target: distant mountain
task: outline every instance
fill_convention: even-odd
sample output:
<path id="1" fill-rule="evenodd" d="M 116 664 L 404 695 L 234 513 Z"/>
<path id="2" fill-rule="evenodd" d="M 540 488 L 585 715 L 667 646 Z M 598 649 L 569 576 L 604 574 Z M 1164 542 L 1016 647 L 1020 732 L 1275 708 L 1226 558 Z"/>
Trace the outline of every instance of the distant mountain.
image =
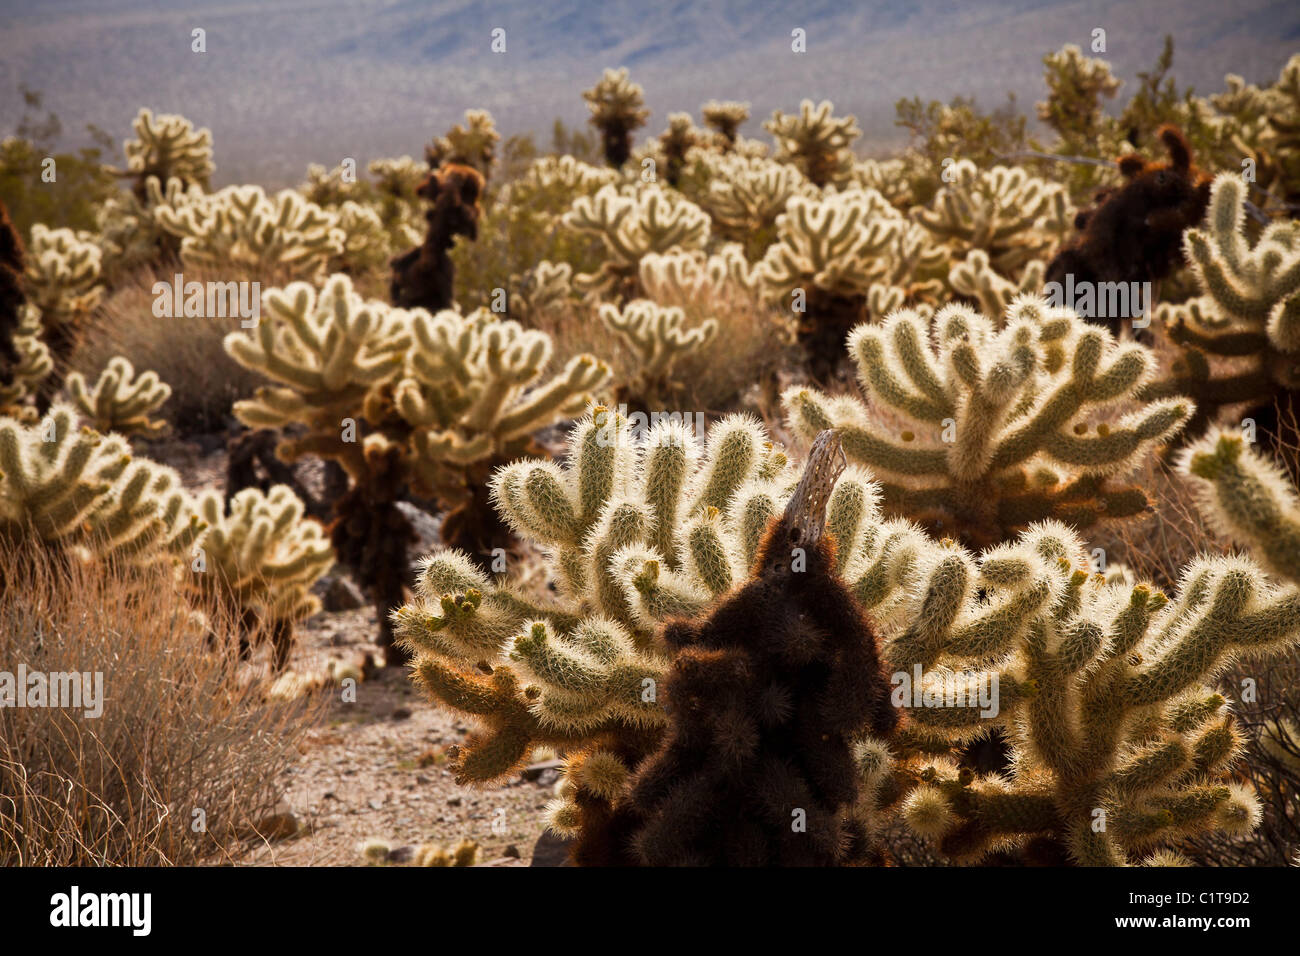
<path id="1" fill-rule="evenodd" d="M 307 0 L 199 2 L 195 0 L 0 0 L 0 135 L 9 131 L 21 110 L 18 83 L 40 90 L 71 133 L 91 122 L 124 137 L 139 106 L 183 114 L 214 131 L 219 184 L 244 179 L 284 185 L 300 180 L 308 163 L 409 153 L 416 156 L 430 136 L 458 120 L 466 107 L 488 107 L 505 133 L 535 131 L 545 138 L 555 117 L 579 125 L 587 116 L 579 94 L 608 66 L 627 65 L 646 91 L 652 133 L 662 130 L 668 111 L 692 111 L 709 98 L 748 100 L 753 104 L 752 136 L 774 108 L 795 109 L 802 98 L 832 98 L 838 111 L 857 114 L 868 146 L 897 143 L 892 106 L 901 97 L 972 95 L 991 107 L 1013 91 L 1026 111 L 1042 94 L 1041 57 L 1069 41 L 1087 48 L 1094 27 L 1107 30 L 1107 56 L 1126 81 L 1155 61 L 1165 32 L 1175 34 L 1177 78 L 1204 91 L 1218 90 L 1229 71 L 1255 81 L 1272 79 L 1288 56 L 1300 50 L 1300 5 L 1288 0 L 1101 0 L 983 0 L 977 3 L 890 0 L 787 2 L 783 0 L 671 0 L 657 5 L 638 0 Z M 806 30 L 808 53 L 791 53 L 791 30 Z M 506 54 L 490 53 L 492 29 L 506 30 Z M 207 53 L 191 53 L 191 30 L 206 30 Z"/>

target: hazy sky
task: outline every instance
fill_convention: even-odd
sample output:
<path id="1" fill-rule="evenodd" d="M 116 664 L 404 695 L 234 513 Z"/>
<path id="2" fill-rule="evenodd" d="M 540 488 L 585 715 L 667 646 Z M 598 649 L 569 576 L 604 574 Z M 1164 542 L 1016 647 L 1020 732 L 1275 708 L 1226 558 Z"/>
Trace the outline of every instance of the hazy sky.
<path id="1" fill-rule="evenodd" d="M 1300 51 L 1300 4 L 1290 0 L 1119 0 L 1096 3 L 1038 0 L 941 3 L 934 0 L 869 0 L 864 3 L 706 0 L 580 2 L 575 0 L 293 0 L 280 2 L 169 0 L 0 0 L 0 133 L 9 132 L 19 115 L 18 83 L 39 89 L 72 134 L 91 121 L 123 139 L 139 106 L 183 114 L 214 132 L 218 183 L 253 179 L 272 185 L 297 182 L 311 160 L 332 166 L 348 155 L 363 163 L 378 155 L 419 154 L 424 143 L 473 107 L 488 107 L 505 134 L 532 130 L 547 138 L 554 118 L 581 124 L 587 116 L 579 94 L 608 66 L 628 65 L 653 111 L 646 132 L 659 133 L 669 111 L 691 111 L 711 97 L 752 102 L 751 136 L 775 107 L 793 111 L 804 97 L 833 99 L 838 111 L 857 114 L 871 144 L 897 143 L 892 106 L 900 97 L 974 95 L 991 107 L 1013 89 L 1026 111 L 1041 94 L 1041 57 L 1069 41 L 1088 47 L 1094 28 L 1106 30 L 1107 56 L 1125 81 L 1155 60 L 1165 31 L 1176 36 L 1175 75 L 1203 92 L 1218 90 L 1227 71 L 1255 81 L 1272 79 L 1289 54 Z M 493 28 L 505 29 L 507 52 L 494 55 L 489 48 Z M 806 31 L 807 53 L 791 52 L 791 31 Z M 191 51 L 194 29 L 205 30 L 206 53 Z"/>

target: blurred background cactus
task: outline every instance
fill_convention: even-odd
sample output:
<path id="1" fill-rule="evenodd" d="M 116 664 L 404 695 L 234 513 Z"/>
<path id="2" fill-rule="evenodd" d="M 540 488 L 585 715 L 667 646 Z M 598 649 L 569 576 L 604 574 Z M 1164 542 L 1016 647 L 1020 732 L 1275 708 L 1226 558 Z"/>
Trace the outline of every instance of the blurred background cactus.
<path id="1" fill-rule="evenodd" d="M 464 125 L 456 124 L 444 136 L 438 137 L 425 149 L 425 156 L 429 167 L 435 169 L 445 164 L 455 164 L 474 168 L 488 181 L 496 163 L 496 150 L 501 138 L 491 115 L 487 110 L 466 110 Z"/>
<path id="2" fill-rule="evenodd" d="M 600 132 L 606 162 L 613 168 L 623 167 L 631 153 L 633 131 L 645 125 L 650 111 L 644 108 L 643 89 L 630 81 L 626 68 L 617 70 L 606 69 L 600 81 L 592 88 L 583 92 L 590 114 L 589 122 Z"/>
<path id="3" fill-rule="evenodd" d="M 148 108 L 142 108 L 132 123 L 137 138 L 124 141 L 123 147 L 126 155 L 126 168 L 117 174 L 133 179 L 133 191 L 139 201 L 144 202 L 147 181 L 152 177 L 165 187 L 172 178 L 179 180 L 182 190 L 194 185 L 207 191 L 210 177 L 215 170 L 211 132 L 205 128 L 197 129 L 183 116 L 172 114 L 154 115 Z"/>
<path id="4" fill-rule="evenodd" d="M 778 149 L 775 159 L 794 165 L 810 182 L 819 187 L 842 184 L 850 177 L 852 162 L 851 145 L 862 135 L 854 116 L 837 117 L 833 115 L 833 104 L 826 100 L 816 105 L 810 100 L 804 100 L 797 115 L 787 115 L 777 109 L 763 127 L 774 136 Z"/>
<path id="5" fill-rule="evenodd" d="M 70 373 L 65 384 L 73 403 L 96 430 L 103 432 L 112 431 L 124 435 L 157 433 L 166 427 L 166 423 L 148 417 L 165 403 L 171 394 L 171 387 L 160 381 L 156 373 L 149 371 L 137 376 L 130 362 L 126 358 L 118 357 L 110 361 L 93 386 L 89 385 L 80 373 Z"/>
<path id="6" fill-rule="evenodd" d="M 749 119 L 750 113 L 749 104 L 735 101 L 722 101 L 710 100 L 701 106 L 701 117 L 704 123 L 719 135 L 729 148 L 736 143 L 739 127 Z"/>

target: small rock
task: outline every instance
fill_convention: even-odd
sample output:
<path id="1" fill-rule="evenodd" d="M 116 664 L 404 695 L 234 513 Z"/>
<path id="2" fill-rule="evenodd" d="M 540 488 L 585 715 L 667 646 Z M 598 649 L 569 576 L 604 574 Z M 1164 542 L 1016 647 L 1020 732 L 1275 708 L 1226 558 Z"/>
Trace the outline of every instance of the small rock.
<path id="1" fill-rule="evenodd" d="M 328 791 L 323 794 L 323 799 L 330 800 L 336 800 L 338 799 L 334 791 Z"/>
<path id="2" fill-rule="evenodd" d="M 441 522 L 422 509 L 408 502 L 400 501 L 395 505 L 410 522 L 417 539 L 409 553 L 416 555 L 422 555 L 436 550 L 441 543 L 440 534 Z"/>
<path id="3" fill-rule="evenodd" d="M 461 806 L 463 801 L 461 797 L 457 796 L 452 797 L 448 798 L 447 803 L 448 806 L 457 807 Z"/>
<path id="4" fill-rule="evenodd" d="M 414 858 L 415 848 L 413 845 L 404 845 L 390 850 L 387 857 L 388 861 L 394 863 L 405 863 L 410 861 Z"/>
<path id="5" fill-rule="evenodd" d="M 509 858 L 520 859 L 521 855 L 518 849 L 515 845 L 512 844 L 507 846 L 503 852 L 503 856 Z"/>
<path id="6" fill-rule="evenodd" d="M 528 765 L 521 772 L 523 779 L 532 782 L 540 782 L 544 774 L 548 771 L 553 772 L 548 783 L 553 783 L 558 776 L 559 769 L 563 766 L 563 761 L 558 759 L 542 761 Z"/>
<path id="7" fill-rule="evenodd" d="M 532 859 L 530 866 L 537 867 L 559 867 L 571 865 L 569 861 L 569 851 L 572 841 L 561 837 L 548 829 L 543 831 L 534 847 Z"/>
<path id="8" fill-rule="evenodd" d="M 282 808 L 258 821 L 254 827 L 258 836 L 271 841 L 287 839 L 298 834 L 301 824 L 297 817 L 291 809 L 282 805 Z"/>
<path id="9" fill-rule="evenodd" d="M 324 610 L 332 612 L 351 610 L 365 606 L 365 599 L 357 587 L 347 578 L 343 576 L 333 576 L 325 587 L 322 597 L 322 605 Z"/>
<path id="10" fill-rule="evenodd" d="M 402 720 L 410 718 L 413 712 L 407 707 L 396 707 L 391 713 L 390 717 L 394 720 Z"/>

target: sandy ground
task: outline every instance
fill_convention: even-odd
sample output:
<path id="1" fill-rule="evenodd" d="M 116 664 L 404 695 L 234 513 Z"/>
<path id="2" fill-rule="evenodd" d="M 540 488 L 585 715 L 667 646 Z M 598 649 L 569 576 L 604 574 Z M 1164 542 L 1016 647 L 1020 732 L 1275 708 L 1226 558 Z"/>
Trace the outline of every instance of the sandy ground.
<path id="1" fill-rule="evenodd" d="M 446 845 L 469 839 L 479 844 L 481 863 L 515 856 L 526 864 L 543 829 L 543 809 L 551 797 L 557 774 L 553 769 L 535 770 L 488 790 L 457 786 L 446 766 L 446 748 L 464 741 L 471 727 L 425 700 L 410 682 L 406 668 L 379 668 L 355 686 L 355 701 L 344 700 L 343 689 L 335 684 L 316 691 L 326 699 L 323 722 L 308 734 L 301 759 L 283 774 L 284 811 L 292 815 L 293 833 L 255 847 L 240 862 L 257 865 L 357 865 L 365 862 L 360 849 L 365 841 L 383 840 L 401 861 L 403 850 L 427 843 Z M 321 613 L 296 627 L 296 645 L 288 670 L 307 676 L 322 676 L 331 658 L 359 666 L 369 656 L 383 660 L 375 644 L 377 626 L 374 611 L 369 607 Z M 223 488 L 226 462 L 223 441 L 149 441 L 145 455 L 176 467 L 191 491 Z M 319 477 L 310 463 L 298 473 L 310 487 Z"/>
<path id="2" fill-rule="evenodd" d="M 359 847 L 367 840 L 382 840 L 395 850 L 424 843 L 447 845 L 467 839 L 477 842 L 484 862 L 516 853 L 527 863 L 542 828 L 542 811 L 551 795 L 557 773 L 545 769 L 530 782 L 521 775 L 499 787 L 479 790 L 457 786 L 446 766 L 445 749 L 464 740 L 470 726 L 429 704 L 412 685 L 404 668 L 380 668 L 368 679 L 356 685 L 355 702 L 345 701 L 343 689 L 333 685 L 319 692 L 329 700 L 323 724 L 308 734 L 305 754 L 284 774 L 285 802 L 301 827 L 297 836 L 268 844 L 250 854 L 246 862 L 265 865 L 348 865 L 363 862 Z M 369 608 L 321 614 L 301 627 L 291 670 L 308 673 L 321 672 L 330 656 L 357 663 L 374 650 L 375 617 Z"/>

